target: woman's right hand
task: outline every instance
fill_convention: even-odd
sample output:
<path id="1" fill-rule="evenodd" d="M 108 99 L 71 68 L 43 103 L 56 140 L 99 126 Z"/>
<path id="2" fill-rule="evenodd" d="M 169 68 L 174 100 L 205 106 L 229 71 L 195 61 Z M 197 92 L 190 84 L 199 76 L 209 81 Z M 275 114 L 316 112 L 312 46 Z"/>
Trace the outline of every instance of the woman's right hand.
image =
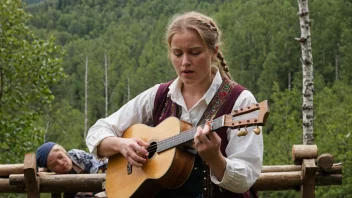
<path id="1" fill-rule="evenodd" d="M 145 142 L 141 139 L 137 138 L 120 138 L 120 146 L 119 150 L 122 155 L 124 155 L 131 165 L 138 167 L 142 167 L 147 161 L 148 155 L 149 154 L 146 148 L 149 147 L 149 143 Z"/>

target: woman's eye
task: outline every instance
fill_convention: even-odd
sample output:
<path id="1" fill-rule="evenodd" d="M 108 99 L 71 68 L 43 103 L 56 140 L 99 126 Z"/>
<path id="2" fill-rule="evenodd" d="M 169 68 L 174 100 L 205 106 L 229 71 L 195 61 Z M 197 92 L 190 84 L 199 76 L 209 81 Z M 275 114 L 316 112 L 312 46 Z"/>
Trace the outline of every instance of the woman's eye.
<path id="1" fill-rule="evenodd" d="M 177 57 L 179 57 L 183 54 L 179 53 L 175 53 L 173 54 Z"/>

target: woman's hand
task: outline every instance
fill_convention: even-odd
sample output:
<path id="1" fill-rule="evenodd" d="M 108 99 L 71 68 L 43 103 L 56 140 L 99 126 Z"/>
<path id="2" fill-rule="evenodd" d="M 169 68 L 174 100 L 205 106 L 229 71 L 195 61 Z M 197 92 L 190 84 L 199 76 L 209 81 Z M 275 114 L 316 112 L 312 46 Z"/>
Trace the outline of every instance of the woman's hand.
<path id="1" fill-rule="evenodd" d="M 225 158 L 220 151 L 221 139 L 215 132 L 211 132 L 209 124 L 205 124 L 204 128 L 198 127 L 196 133 L 194 137 L 194 141 L 195 147 L 197 151 L 200 156 L 209 166 L 212 170 L 215 176 L 217 177 L 219 181 L 221 181 L 226 167 L 226 160 Z"/>
<path id="2" fill-rule="evenodd" d="M 222 155 L 220 151 L 221 139 L 217 134 L 210 131 L 210 128 L 208 124 L 206 124 L 203 129 L 200 127 L 197 128 L 197 131 L 194 137 L 194 139 L 195 147 L 198 152 L 198 153 L 204 161 L 208 163 L 214 160 L 215 159 L 219 159 L 220 155 Z"/>
<path id="3" fill-rule="evenodd" d="M 137 138 L 121 138 L 120 141 L 120 146 L 119 150 L 122 155 L 124 155 L 131 165 L 138 167 L 142 167 L 147 161 L 148 155 L 149 154 L 146 148 L 149 147 L 149 143 L 145 142 L 141 139 Z"/>

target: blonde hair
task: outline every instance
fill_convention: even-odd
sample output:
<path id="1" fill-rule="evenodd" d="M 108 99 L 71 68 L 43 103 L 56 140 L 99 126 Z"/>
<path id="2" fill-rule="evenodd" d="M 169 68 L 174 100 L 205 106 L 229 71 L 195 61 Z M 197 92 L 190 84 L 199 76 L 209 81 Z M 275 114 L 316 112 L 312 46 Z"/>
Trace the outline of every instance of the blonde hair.
<path id="1" fill-rule="evenodd" d="M 63 151 L 64 153 L 68 153 L 67 152 L 65 149 L 65 148 L 58 144 L 55 144 L 51 150 L 50 152 L 54 152 Z"/>
<path id="2" fill-rule="evenodd" d="M 221 43 L 221 33 L 213 19 L 198 12 L 193 11 L 191 12 L 187 12 L 183 14 L 174 16 L 169 23 L 166 33 L 166 41 L 170 55 L 171 39 L 176 33 L 183 32 L 186 30 L 192 30 L 196 32 L 207 47 L 210 51 L 215 52 L 217 46 L 219 47 Z M 225 78 L 232 79 L 227 65 L 225 60 L 223 54 L 218 50 L 216 59 L 212 61 L 219 70 L 222 77 Z"/>

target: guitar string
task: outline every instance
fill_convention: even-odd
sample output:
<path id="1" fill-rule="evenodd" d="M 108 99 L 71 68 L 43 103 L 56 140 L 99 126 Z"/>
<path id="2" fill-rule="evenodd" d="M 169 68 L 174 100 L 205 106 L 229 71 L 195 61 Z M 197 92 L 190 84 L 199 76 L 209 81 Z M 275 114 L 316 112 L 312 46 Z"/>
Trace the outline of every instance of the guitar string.
<path id="1" fill-rule="evenodd" d="M 183 143 L 191 140 L 194 136 L 194 131 L 198 128 L 196 127 L 200 126 L 204 127 L 204 122 L 199 125 L 198 126 L 188 130 L 182 132 L 176 135 L 157 142 L 151 146 L 147 148 L 147 152 L 153 151 L 157 152 L 157 151 L 160 147 L 162 152 L 163 151 Z M 213 130 L 215 130 L 221 127 L 223 127 L 222 120 L 223 122 L 224 115 L 212 120 L 212 126 Z M 245 110 L 245 111 L 240 113 L 235 111 L 235 115 L 231 115 L 235 118 L 236 114 L 240 116 L 244 113 L 248 111 L 249 110 Z M 258 109 L 259 104 L 256 104 L 256 108 L 250 110 L 250 112 L 253 111 L 257 111 L 261 109 L 259 107 Z M 240 125 L 245 127 L 250 126 L 255 124 L 242 124 L 244 125 Z M 234 129 L 234 127 L 238 127 L 239 128 L 240 126 L 232 126 Z M 185 139 L 187 140 L 185 142 L 184 138 Z M 257 125 L 260 123 L 256 123 Z M 170 142 L 172 143 L 174 144 L 170 144 Z M 181 142 L 179 141 L 182 140 Z"/>
<path id="2" fill-rule="evenodd" d="M 195 132 L 198 127 L 198 126 L 182 132 L 174 136 L 167 138 L 156 143 L 156 145 L 153 145 L 147 148 L 148 153 L 149 152 L 151 151 L 158 150 L 155 148 L 160 148 L 172 146 L 170 148 L 179 144 L 182 143 L 192 140 L 193 137 Z M 222 117 L 220 117 L 212 121 L 213 125 L 213 127 L 211 127 L 215 130 L 221 127 L 222 127 Z M 203 123 L 199 125 L 199 126 L 204 127 L 205 124 Z M 168 149 L 166 148 L 167 149 L 162 149 L 164 150 Z"/>

